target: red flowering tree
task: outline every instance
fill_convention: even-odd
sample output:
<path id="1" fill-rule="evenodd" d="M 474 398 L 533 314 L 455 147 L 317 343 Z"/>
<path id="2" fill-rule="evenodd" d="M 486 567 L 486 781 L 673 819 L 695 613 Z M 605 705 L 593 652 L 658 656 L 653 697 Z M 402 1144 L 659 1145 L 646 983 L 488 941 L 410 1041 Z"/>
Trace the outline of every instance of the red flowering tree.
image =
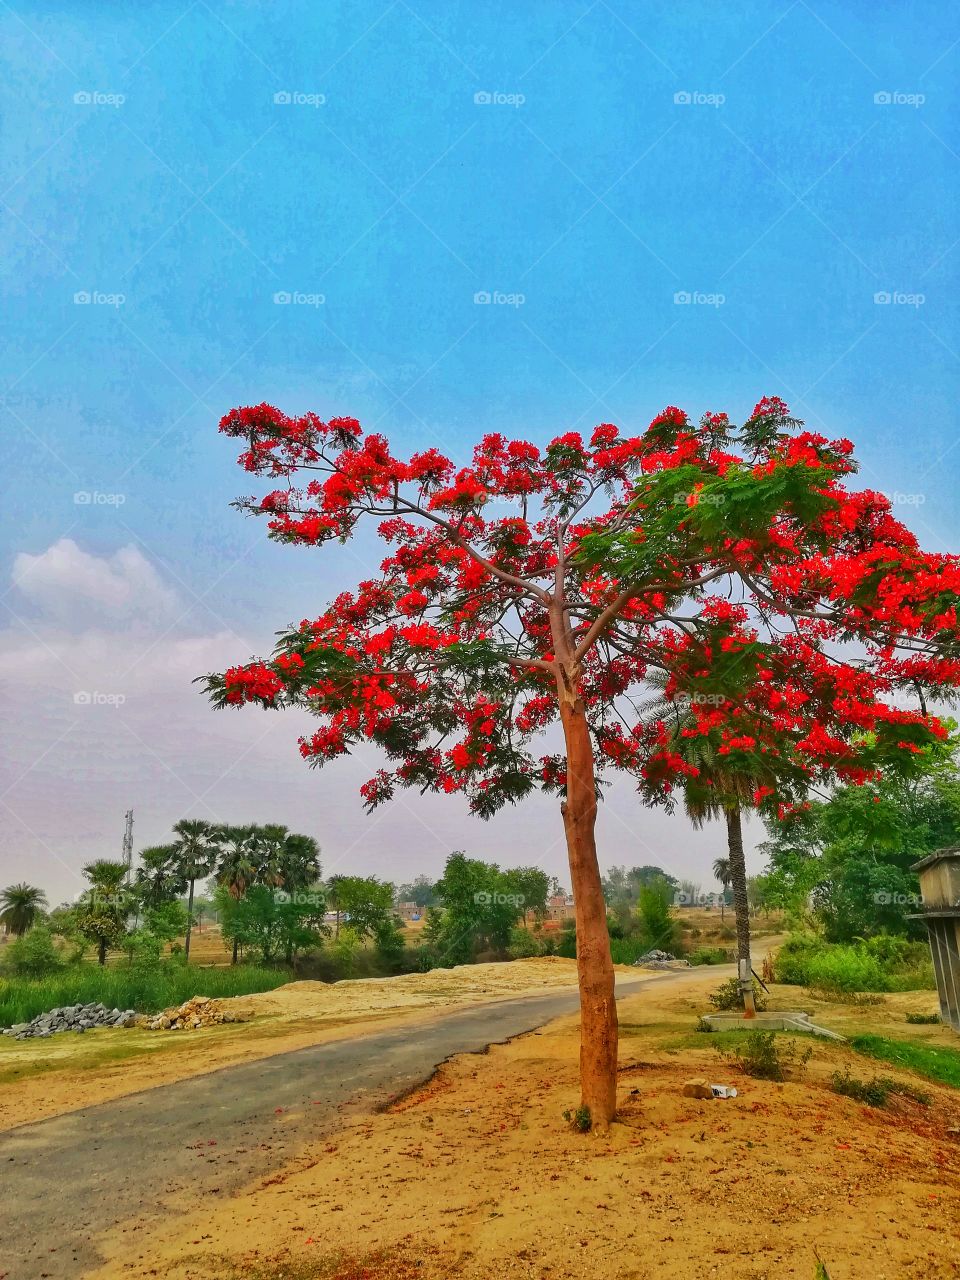
<path id="1" fill-rule="evenodd" d="M 778 399 L 764 399 L 741 429 L 712 413 L 693 425 L 679 408 L 668 408 L 638 437 L 603 423 L 587 441 L 570 432 L 540 447 L 498 435 L 484 436 L 462 469 L 434 448 L 402 460 L 352 418 L 289 417 L 268 405 L 233 410 L 220 429 L 247 442 L 239 460 L 246 470 L 281 482 L 268 495 L 237 504 L 267 518 L 273 539 L 308 546 L 349 540 L 362 520 L 373 520 L 388 550 L 377 574 L 280 637 L 273 655 L 204 679 L 216 705 L 301 706 L 319 716 L 321 727 L 299 745 L 308 762 L 321 766 L 363 741 L 382 747 L 386 765 L 361 788 L 369 808 L 388 800 L 398 786 L 463 795 L 482 818 L 540 788 L 560 796 L 575 903 L 581 1010 L 581 1093 L 595 1127 L 606 1128 L 616 1107 L 617 1024 L 613 974 L 594 835 L 599 785 L 605 771 L 622 770 L 652 799 L 697 776 L 662 720 L 646 723 L 634 704 L 650 669 L 667 672 L 673 690 L 689 695 L 695 731 L 714 735 L 719 749 L 771 779 L 756 802 L 791 804 L 819 777 L 862 778 L 920 748 L 939 728 L 937 721 L 893 703 L 897 688 L 912 680 L 931 687 L 960 681 L 955 606 L 960 570 L 954 557 L 924 555 L 878 493 L 847 493 L 842 479 L 853 470 L 850 444 L 802 431 Z M 542 755 L 542 732 L 559 721 L 562 753 Z"/>

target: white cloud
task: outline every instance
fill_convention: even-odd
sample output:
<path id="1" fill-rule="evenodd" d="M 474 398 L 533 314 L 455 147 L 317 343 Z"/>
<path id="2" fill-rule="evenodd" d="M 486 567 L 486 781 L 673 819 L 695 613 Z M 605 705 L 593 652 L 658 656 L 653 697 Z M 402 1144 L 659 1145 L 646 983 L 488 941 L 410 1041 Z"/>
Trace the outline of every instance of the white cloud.
<path id="1" fill-rule="evenodd" d="M 178 594 L 165 583 L 151 562 L 133 545 L 122 547 L 112 554 L 101 556 L 85 551 L 72 539 L 62 538 L 39 554 L 19 553 L 14 559 L 12 579 L 21 596 L 25 598 L 47 619 L 80 627 L 120 623 L 151 624 L 173 615 L 178 606 Z"/>

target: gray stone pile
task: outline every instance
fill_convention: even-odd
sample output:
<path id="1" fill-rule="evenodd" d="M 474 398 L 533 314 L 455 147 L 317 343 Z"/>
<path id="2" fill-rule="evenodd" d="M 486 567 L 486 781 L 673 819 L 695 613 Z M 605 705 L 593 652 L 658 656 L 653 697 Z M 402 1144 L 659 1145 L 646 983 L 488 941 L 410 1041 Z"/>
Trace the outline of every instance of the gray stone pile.
<path id="1" fill-rule="evenodd" d="M 129 1027 L 135 1025 L 138 1015 L 135 1010 L 108 1009 L 101 1003 L 88 1003 L 56 1008 L 45 1013 L 38 1015 L 29 1022 L 16 1024 L 3 1030 L 2 1035 L 21 1040 L 32 1038 L 46 1038 L 54 1034 L 70 1031 L 80 1034 L 97 1027 Z"/>
<path id="2" fill-rule="evenodd" d="M 690 967 L 688 961 L 679 959 L 668 952 L 658 949 L 652 949 L 633 962 L 634 967 L 642 967 L 652 969 L 669 969 Z"/>

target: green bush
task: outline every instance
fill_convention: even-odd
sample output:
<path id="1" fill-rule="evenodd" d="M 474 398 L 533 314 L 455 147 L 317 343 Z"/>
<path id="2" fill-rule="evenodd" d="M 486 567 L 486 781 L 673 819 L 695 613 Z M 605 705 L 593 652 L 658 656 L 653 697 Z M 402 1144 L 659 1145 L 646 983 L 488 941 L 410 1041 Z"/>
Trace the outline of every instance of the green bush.
<path id="1" fill-rule="evenodd" d="M 939 1013 L 926 1014 L 920 1013 L 907 1013 L 905 1017 L 905 1021 L 910 1024 L 919 1025 L 927 1025 L 938 1024 L 942 1021 Z"/>
<path id="2" fill-rule="evenodd" d="M 929 1094 L 910 1085 L 882 1076 L 875 1076 L 865 1082 L 852 1076 L 848 1067 L 842 1072 L 834 1072 L 832 1078 L 832 1087 L 835 1092 L 874 1107 L 880 1108 L 885 1107 L 891 1094 L 907 1097 L 920 1105 L 927 1106 L 931 1102 Z"/>
<path id="3" fill-rule="evenodd" d="M 778 952 L 775 961 L 776 980 L 781 983 L 811 987 L 831 993 L 878 992 L 904 991 L 934 987 L 932 967 L 926 945 L 895 937 L 879 936 L 849 945 L 828 943 L 813 934 L 798 934 L 789 936 Z"/>
<path id="4" fill-rule="evenodd" d="M 699 947 L 686 957 L 691 966 L 710 966 L 728 963 L 732 960 L 730 955 L 724 948 L 715 948 Z"/>
<path id="5" fill-rule="evenodd" d="M 508 949 L 508 954 L 511 959 L 518 959 L 534 957 L 543 954 L 541 944 L 531 931 L 525 928 L 517 926 L 510 930 Z"/>
<path id="6" fill-rule="evenodd" d="M 724 1049 L 716 1049 L 722 1058 L 731 1057 L 739 1069 L 752 1077 L 781 1082 L 785 1081 L 787 1071 L 792 1069 L 802 1073 L 813 1052 L 810 1045 L 802 1047 L 794 1041 L 777 1041 L 775 1032 L 755 1030 L 743 1037 L 743 1043 L 735 1046 L 731 1053 Z"/>
<path id="7" fill-rule="evenodd" d="M 39 925 L 32 928 L 21 937 L 7 946 L 3 956 L 4 968 L 17 976 L 39 978 L 54 974 L 63 967 L 63 961 L 53 940 L 53 936 L 48 928 Z"/>
<path id="8" fill-rule="evenodd" d="M 708 998 L 712 1006 L 719 1011 L 738 1011 L 743 1008 L 742 997 L 738 978 L 733 976 L 721 984 Z M 754 1003 L 756 1011 L 761 1012 L 767 1008 L 767 997 L 759 983 L 753 978 Z"/>

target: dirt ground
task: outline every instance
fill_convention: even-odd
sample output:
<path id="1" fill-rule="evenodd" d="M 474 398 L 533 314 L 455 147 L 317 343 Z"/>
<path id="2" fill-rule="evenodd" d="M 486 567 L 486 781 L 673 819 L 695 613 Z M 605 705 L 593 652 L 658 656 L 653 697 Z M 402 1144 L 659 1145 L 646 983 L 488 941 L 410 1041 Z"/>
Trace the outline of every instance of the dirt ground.
<path id="1" fill-rule="evenodd" d="M 274 991 L 217 1002 L 251 1021 L 206 1028 L 199 1032 L 153 1032 L 137 1029 L 97 1029 L 81 1037 L 67 1033 L 41 1041 L 0 1039 L 0 1130 L 56 1115 L 219 1068 L 351 1035 L 367 1024 L 383 1029 L 400 1022 L 414 1023 L 445 1009 L 577 987 L 576 962 L 552 956 L 512 962 L 472 965 L 389 979 L 348 980 L 332 984 L 310 981 L 294 982 Z M 632 978 L 641 976 L 636 969 L 619 969 Z"/>
<path id="2" fill-rule="evenodd" d="M 841 1044 L 817 1040 L 804 1078 L 780 1085 L 740 1075 L 693 1026 L 717 977 L 708 971 L 679 990 L 655 985 L 621 1002 L 621 1118 L 606 1138 L 574 1134 L 561 1115 L 577 1103 L 578 1020 L 572 1016 L 479 1056 L 463 1056 L 444 1066 L 430 1083 L 383 1114 L 361 1118 L 285 1170 L 224 1204 L 183 1205 L 183 1216 L 154 1230 L 134 1222 L 107 1243 L 108 1262 L 95 1279 L 232 1280 L 344 1280 L 535 1277 L 539 1280 L 751 1280 L 814 1279 L 817 1251 L 833 1280 L 924 1280 L 960 1276 L 960 1142 L 960 1094 L 863 1059 Z M 774 1006 L 807 1008 L 826 1024 L 957 1046 L 947 1029 L 905 1025 L 904 1014 L 933 1005 L 930 993 L 889 996 L 878 1006 L 813 1003 L 795 989 L 773 988 Z M 829 1091 L 829 1075 L 845 1062 L 862 1078 L 883 1073 L 920 1084 L 934 1096 L 929 1108 L 901 1098 L 884 1111 L 869 1108 Z M 738 1087 L 737 1099 L 705 1102 L 681 1096 L 683 1080 L 699 1075 Z"/>

